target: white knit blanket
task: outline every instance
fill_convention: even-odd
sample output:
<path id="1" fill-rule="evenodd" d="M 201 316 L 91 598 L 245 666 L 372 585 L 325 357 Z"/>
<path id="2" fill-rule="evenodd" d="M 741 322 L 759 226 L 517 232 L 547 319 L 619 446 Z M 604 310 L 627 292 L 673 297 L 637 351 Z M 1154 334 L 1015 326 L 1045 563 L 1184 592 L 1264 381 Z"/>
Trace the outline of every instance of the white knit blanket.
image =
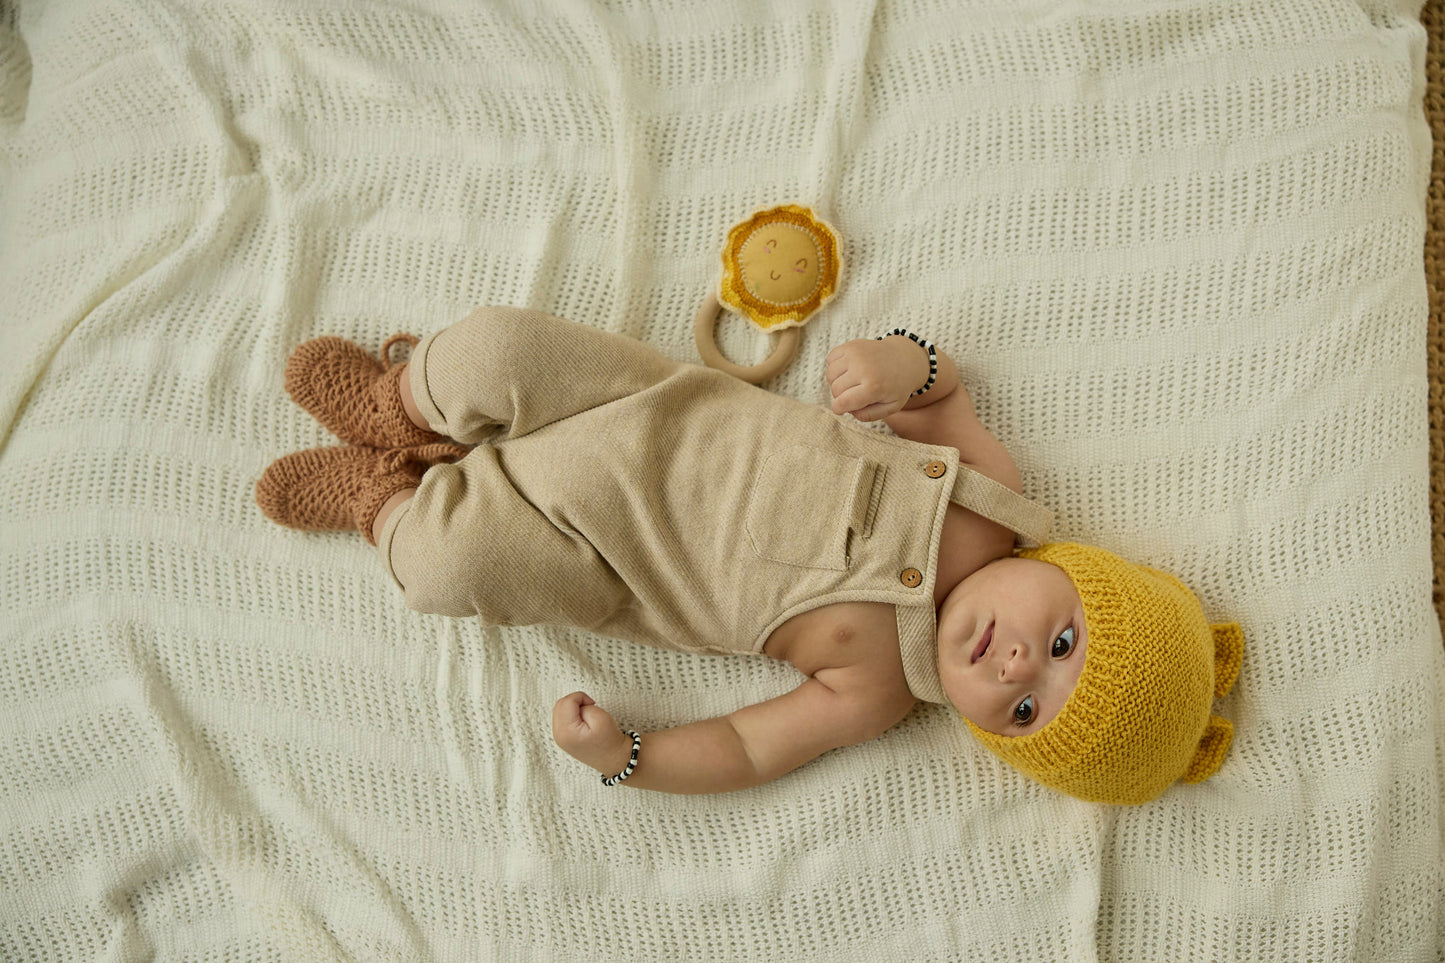
<path id="1" fill-rule="evenodd" d="M 0 14 L 0 958 L 288 960 L 1438 960 L 1442 957 L 1442 647 L 1430 600 L 1422 231 L 1429 158 L 1418 4 L 1314 0 L 1079 3 L 917 0 L 753 2 L 342 0 L 9 0 Z M 359 536 L 284 531 L 260 516 L 251 489 L 266 464 L 288 451 L 336 442 L 283 394 L 283 360 L 300 341 L 329 332 L 376 347 L 394 331 L 432 332 L 483 303 L 525 305 L 637 337 L 691 360 L 693 311 L 718 279 L 726 230 L 760 206 L 808 204 L 838 229 L 847 266 L 839 294 L 806 328 L 800 357 L 769 389 L 817 402 L 828 346 L 905 324 L 958 357 L 984 422 L 1017 454 L 1028 492 L 1057 511 L 1058 531 L 1174 572 L 1198 592 L 1213 620 L 1242 622 L 1248 640 L 1238 687 L 1215 708 L 1235 724 L 1233 751 L 1216 777 L 1129 810 L 1080 803 L 1032 785 L 985 754 L 945 707 L 920 707 L 888 734 L 753 791 L 696 799 L 609 788 L 550 742 L 553 700 L 582 687 L 630 726 L 652 728 L 725 712 L 795 685 L 788 665 L 653 651 L 562 629 L 495 630 L 409 611 Z M 743 362 L 762 357 L 761 337 L 735 317 L 723 323 L 724 349 Z"/>

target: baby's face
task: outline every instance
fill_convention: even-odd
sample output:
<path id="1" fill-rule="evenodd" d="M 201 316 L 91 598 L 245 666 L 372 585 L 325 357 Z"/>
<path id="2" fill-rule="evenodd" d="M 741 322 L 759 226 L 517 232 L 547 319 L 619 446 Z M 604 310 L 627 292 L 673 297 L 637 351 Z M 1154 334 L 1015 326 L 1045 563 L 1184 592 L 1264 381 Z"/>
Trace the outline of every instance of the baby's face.
<path id="1" fill-rule="evenodd" d="M 990 563 L 963 580 L 946 597 L 938 614 L 938 663 L 944 689 L 951 702 L 969 721 L 988 732 L 1010 736 L 1026 735 L 1041 729 L 1059 712 L 1073 690 L 1086 660 L 1087 632 L 1082 604 L 1069 576 L 1057 566 L 1038 560 L 1009 557 Z"/>

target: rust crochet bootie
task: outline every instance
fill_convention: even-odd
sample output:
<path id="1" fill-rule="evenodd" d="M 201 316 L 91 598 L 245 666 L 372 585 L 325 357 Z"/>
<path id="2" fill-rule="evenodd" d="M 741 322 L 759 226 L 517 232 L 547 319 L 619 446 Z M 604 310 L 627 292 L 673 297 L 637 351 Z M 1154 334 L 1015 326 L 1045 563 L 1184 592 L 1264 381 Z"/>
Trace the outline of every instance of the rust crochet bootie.
<path id="1" fill-rule="evenodd" d="M 255 498 L 266 517 L 283 526 L 310 531 L 357 529 L 374 545 L 372 526 L 381 508 L 393 494 L 418 485 L 426 469 L 438 463 L 458 460 L 468 452 L 466 447 L 449 442 L 385 450 L 367 446 L 325 447 L 291 453 L 273 462 L 256 483 Z"/>
<path id="2" fill-rule="evenodd" d="M 313 339 L 298 346 L 287 361 L 284 376 L 285 389 L 298 404 L 342 440 L 354 445 L 382 448 L 407 447 L 446 441 L 441 435 L 416 426 L 406 414 L 401 401 L 398 382 L 405 366 L 390 363 L 391 346 L 404 341 L 414 346 L 419 340 L 410 334 L 398 334 L 384 343 L 379 360 L 354 342 L 331 336 Z"/>

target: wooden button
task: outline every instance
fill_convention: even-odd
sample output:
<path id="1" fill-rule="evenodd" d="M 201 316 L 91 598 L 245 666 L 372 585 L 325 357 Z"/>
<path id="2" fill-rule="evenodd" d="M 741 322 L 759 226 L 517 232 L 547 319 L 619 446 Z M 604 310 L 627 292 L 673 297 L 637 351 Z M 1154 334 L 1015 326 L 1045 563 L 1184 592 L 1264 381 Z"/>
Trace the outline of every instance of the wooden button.
<path id="1" fill-rule="evenodd" d="M 927 463 L 924 470 L 928 477 L 938 479 L 947 473 L 947 467 L 944 462 L 935 460 Z"/>
<path id="2" fill-rule="evenodd" d="M 918 569 L 910 567 L 903 570 L 900 574 L 900 581 L 906 586 L 911 588 L 920 585 L 922 581 L 922 574 Z"/>

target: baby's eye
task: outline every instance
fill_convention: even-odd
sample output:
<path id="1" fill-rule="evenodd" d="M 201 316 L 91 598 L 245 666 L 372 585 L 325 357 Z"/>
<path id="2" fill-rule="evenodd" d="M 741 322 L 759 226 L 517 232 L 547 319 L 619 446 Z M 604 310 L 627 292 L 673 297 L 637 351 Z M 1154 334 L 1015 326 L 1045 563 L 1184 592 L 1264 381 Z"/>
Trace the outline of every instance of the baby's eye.
<path id="1" fill-rule="evenodd" d="M 1073 651 L 1075 643 L 1075 630 L 1071 625 L 1053 642 L 1051 653 L 1053 659 L 1061 659 L 1066 657 Z"/>
<path id="2" fill-rule="evenodd" d="M 1034 697 L 1031 695 L 1024 698 L 1015 708 L 1012 713 L 1015 725 L 1022 726 L 1027 726 L 1033 719 L 1035 714 L 1034 701 Z"/>

